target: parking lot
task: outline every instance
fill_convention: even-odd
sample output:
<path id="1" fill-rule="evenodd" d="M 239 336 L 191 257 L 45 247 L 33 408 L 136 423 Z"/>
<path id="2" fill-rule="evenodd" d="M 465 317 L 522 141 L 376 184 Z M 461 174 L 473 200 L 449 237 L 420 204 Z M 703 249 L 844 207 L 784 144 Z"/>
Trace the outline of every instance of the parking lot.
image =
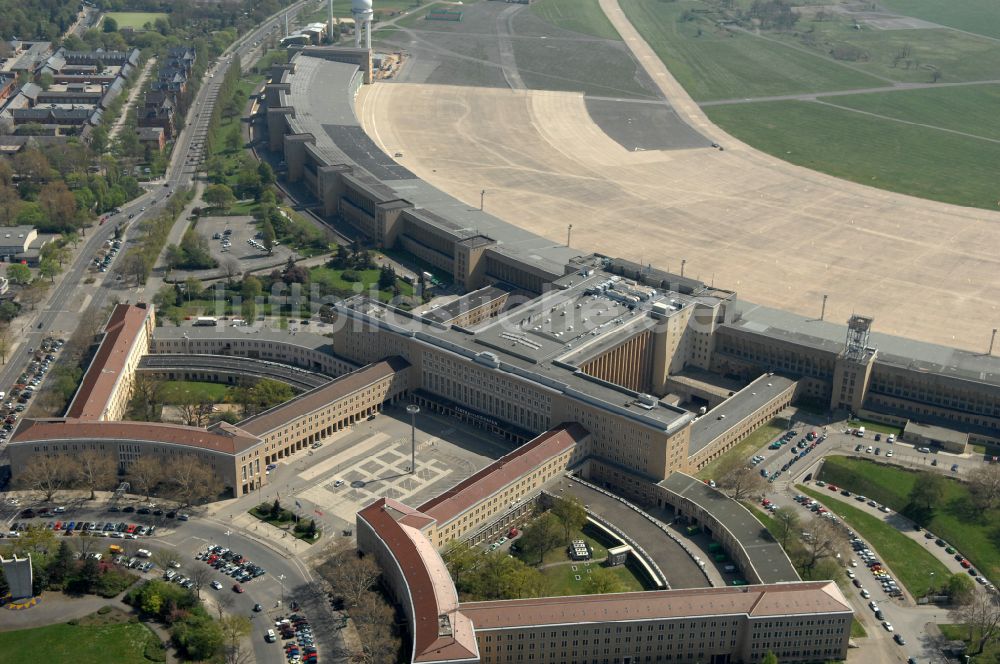
<path id="1" fill-rule="evenodd" d="M 262 249 L 250 244 L 249 240 L 260 241 L 255 237 L 259 232 L 252 216 L 227 216 L 225 217 L 203 217 L 197 222 L 196 231 L 207 239 L 213 257 L 221 265 L 225 265 L 228 259 L 238 259 L 242 271 L 259 269 L 271 265 L 283 265 L 293 253 L 281 243 L 274 247 L 270 255 Z"/>
<path id="2" fill-rule="evenodd" d="M 64 344 L 64 339 L 46 338 L 38 349 L 30 348 L 31 358 L 24 371 L 13 385 L 5 392 L 0 392 L 0 400 L 3 400 L 0 409 L 0 418 L 4 421 L 0 425 L 0 444 L 12 435 L 22 413 L 28 408 L 30 401 L 42 384 L 52 363 Z"/>

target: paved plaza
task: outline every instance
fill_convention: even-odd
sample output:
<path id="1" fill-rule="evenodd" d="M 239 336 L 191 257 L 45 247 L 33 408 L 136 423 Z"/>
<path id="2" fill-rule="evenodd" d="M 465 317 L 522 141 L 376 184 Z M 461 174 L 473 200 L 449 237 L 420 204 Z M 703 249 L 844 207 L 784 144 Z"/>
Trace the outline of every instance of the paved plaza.
<path id="1" fill-rule="evenodd" d="M 411 439 L 408 417 L 401 408 L 391 408 L 371 421 L 360 422 L 351 429 L 327 439 L 323 446 L 307 456 L 299 455 L 279 464 L 265 493 L 269 501 L 278 496 L 286 506 L 294 499 L 300 515 L 314 518 L 326 532 L 336 533 L 353 529 L 356 512 L 377 498 L 388 497 L 415 507 L 447 490 L 514 448 L 488 434 L 427 412 L 417 415 L 416 447 L 417 473 L 411 473 Z"/>

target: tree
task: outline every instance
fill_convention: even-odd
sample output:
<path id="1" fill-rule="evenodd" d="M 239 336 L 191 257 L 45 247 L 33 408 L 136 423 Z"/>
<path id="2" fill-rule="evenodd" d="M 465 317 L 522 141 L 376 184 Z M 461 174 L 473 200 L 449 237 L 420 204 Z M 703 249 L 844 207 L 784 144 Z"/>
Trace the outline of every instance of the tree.
<path id="1" fill-rule="evenodd" d="M 586 522 L 587 514 L 583 504 L 575 497 L 568 498 L 554 498 L 550 512 L 555 515 L 559 521 L 562 527 L 564 536 L 562 543 L 568 544 L 573 533 L 582 529 Z"/>
<path id="2" fill-rule="evenodd" d="M 71 486 L 75 472 L 74 464 L 68 455 L 46 455 L 34 456 L 31 464 L 24 468 L 14 479 L 17 486 L 43 493 L 46 502 L 51 502 L 54 495 L 58 492 Z"/>
<path id="3" fill-rule="evenodd" d="M 1000 607 L 997 596 L 993 593 L 973 593 L 972 600 L 967 604 L 958 607 L 951 611 L 951 622 L 964 625 L 967 630 L 969 646 L 968 655 L 975 656 L 982 654 L 986 647 L 997 641 L 1000 636 Z"/>
<path id="4" fill-rule="evenodd" d="M 837 554 L 841 553 L 842 543 L 839 534 L 831 522 L 821 519 L 811 525 L 810 536 L 802 538 L 802 548 L 796 551 L 796 565 L 802 570 L 803 576 L 807 579 L 811 579 L 821 561 L 828 559 L 835 559 Z"/>
<path id="5" fill-rule="evenodd" d="M 348 550 L 330 558 L 321 568 L 321 572 L 333 588 L 333 592 L 344 600 L 348 606 L 357 606 L 361 603 L 363 596 L 373 588 L 381 575 L 381 571 L 374 559 L 370 556 L 360 557 L 355 550 Z"/>
<path id="6" fill-rule="evenodd" d="M 197 598 L 201 599 L 200 594 L 200 590 L 212 580 L 214 573 L 212 568 L 202 564 L 203 565 L 196 565 L 185 572 L 185 575 L 194 582 L 194 588 Z"/>
<path id="7" fill-rule="evenodd" d="M 915 483 L 909 494 L 909 500 L 910 504 L 928 512 L 932 512 L 936 504 L 940 502 L 943 497 L 945 489 L 945 479 L 936 474 L 929 473 L 925 473 L 918 482 Z"/>
<path id="8" fill-rule="evenodd" d="M 32 280 L 32 274 L 30 270 L 26 265 L 18 263 L 12 263 L 7 267 L 6 272 L 7 279 L 13 284 L 20 285 L 26 285 Z"/>
<path id="9" fill-rule="evenodd" d="M 224 638 L 224 650 L 226 664 L 242 664 L 251 660 L 252 650 L 242 650 L 241 641 L 251 633 L 251 622 L 246 616 L 229 615 L 221 618 L 219 622 Z"/>
<path id="10" fill-rule="evenodd" d="M 61 270 L 54 260 L 45 259 L 40 262 L 39 272 L 42 277 L 46 277 L 50 279 L 50 283 L 54 282 L 54 278 Z"/>
<path id="11" fill-rule="evenodd" d="M 975 593 L 975 585 L 970 576 L 961 572 L 953 574 L 949 577 L 945 586 L 945 591 L 948 595 L 952 604 L 958 606 L 963 606 L 969 604 L 972 600 Z"/>
<path id="12" fill-rule="evenodd" d="M 779 660 L 773 651 L 768 650 L 764 657 L 761 661 L 761 664 L 778 664 Z"/>
<path id="13" fill-rule="evenodd" d="M 561 536 L 563 532 L 563 528 L 558 519 L 551 513 L 545 513 L 525 529 L 520 541 L 520 549 L 528 556 L 537 556 L 539 565 L 543 561 L 545 554 L 560 545 Z"/>
<path id="14" fill-rule="evenodd" d="M 1000 502 L 1000 464 L 994 463 L 977 468 L 968 475 L 969 488 L 976 505 L 983 510 L 994 509 Z"/>
<path id="15" fill-rule="evenodd" d="M 478 556 L 477 551 L 465 543 L 458 540 L 452 540 L 446 547 L 442 557 L 456 585 L 461 587 L 466 579 L 466 575 L 475 570 L 478 562 Z"/>
<path id="16" fill-rule="evenodd" d="M 0 224 L 6 226 L 15 225 L 17 220 L 18 215 L 23 206 L 23 202 L 17 190 L 13 187 L 3 183 L 0 187 Z"/>
<path id="17" fill-rule="evenodd" d="M 235 602 L 235 599 L 231 593 L 224 593 L 215 598 L 216 606 L 220 622 L 223 618 L 225 612 L 229 610 Z"/>
<path id="18" fill-rule="evenodd" d="M 160 383 L 148 375 L 137 373 L 134 382 L 133 394 L 129 407 L 130 419 L 141 421 L 158 421 L 159 410 L 161 405 L 160 390 Z M 171 292 L 175 292 L 172 287 L 164 287 Z"/>
<path id="19" fill-rule="evenodd" d="M 166 472 L 158 459 L 150 456 L 141 456 L 131 463 L 127 470 L 126 476 L 132 488 L 145 495 L 147 500 L 157 486 L 166 476 Z"/>
<path id="20" fill-rule="evenodd" d="M 181 563 L 181 556 L 177 551 L 171 548 L 158 548 L 153 550 L 152 555 L 153 562 L 159 567 L 164 570 L 168 570 L 175 567 L 175 563 Z"/>
<path id="21" fill-rule="evenodd" d="M 351 614 L 354 619 L 362 650 L 361 662 L 365 664 L 380 664 L 397 660 L 402 644 L 393 627 L 395 618 L 393 609 L 378 593 L 366 591 L 361 597 Z"/>
<path id="22" fill-rule="evenodd" d="M 294 394 L 290 386 L 281 382 L 268 379 L 261 379 L 250 385 L 241 385 L 231 391 L 231 401 L 239 406 L 244 417 L 249 417 L 293 398 Z"/>
<path id="23" fill-rule="evenodd" d="M 239 261 L 233 258 L 229 258 L 224 261 L 222 266 L 227 278 L 227 285 L 231 287 L 233 284 L 233 278 L 241 274 L 242 271 L 241 266 Z"/>
<path id="24" fill-rule="evenodd" d="M 74 457 L 76 465 L 77 484 L 90 489 L 90 500 L 95 500 L 95 490 L 110 488 L 116 479 L 117 465 L 114 458 L 96 449 L 87 449 Z"/>
<path id="25" fill-rule="evenodd" d="M 76 560 L 73 552 L 67 541 L 61 541 L 55 555 L 48 567 L 49 582 L 52 586 L 61 588 L 74 571 L 76 564 Z"/>
<path id="26" fill-rule="evenodd" d="M 261 224 L 262 242 L 269 254 L 272 252 L 275 239 L 276 239 L 274 227 L 270 220 L 265 216 L 262 220 Z"/>
<path id="27" fill-rule="evenodd" d="M 102 26 L 105 33 L 117 32 L 119 28 L 117 22 L 114 18 L 109 16 L 105 16 L 103 22 Z"/>
<path id="28" fill-rule="evenodd" d="M 396 280 L 396 274 L 391 265 L 386 264 L 381 267 L 378 280 L 378 290 L 390 290 L 395 288 Z"/>
<path id="29" fill-rule="evenodd" d="M 236 200 L 231 189 L 227 186 L 223 184 L 209 185 L 203 193 L 203 198 L 211 207 L 226 209 L 232 205 Z"/>
<path id="30" fill-rule="evenodd" d="M 280 500 L 276 498 L 273 503 L 270 509 L 270 518 L 276 520 L 280 520 L 284 510 L 280 503 Z"/>
<path id="31" fill-rule="evenodd" d="M 2 322 L 0 325 L 0 362 L 6 364 L 6 356 L 10 349 L 11 336 L 10 335 L 10 325 L 6 322 Z"/>
<path id="32" fill-rule="evenodd" d="M 793 510 L 787 509 L 779 509 L 774 512 L 773 517 L 776 526 L 774 535 L 783 548 L 787 550 L 788 541 L 794 538 L 799 529 L 800 523 L 798 516 Z"/>
<path id="33" fill-rule="evenodd" d="M 57 180 L 44 185 L 38 195 L 38 203 L 46 218 L 49 228 L 55 230 L 67 230 L 72 228 L 76 225 L 77 203 L 76 198 L 63 181 Z"/>
<path id="34" fill-rule="evenodd" d="M 762 494 L 765 486 L 765 479 L 753 468 L 748 466 L 743 458 L 732 457 L 722 466 L 717 486 L 735 500 L 742 500 Z"/>
<path id="35" fill-rule="evenodd" d="M 181 457 L 171 465 L 170 471 L 173 496 L 185 505 L 195 504 L 213 495 L 214 473 L 197 456 L 189 454 Z"/>
<path id="36" fill-rule="evenodd" d="M 263 187 L 274 183 L 274 175 L 271 166 L 265 161 L 262 160 L 258 162 L 257 170 L 260 179 L 260 183 Z"/>
<path id="37" fill-rule="evenodd" d="M 36 306 L 44 297 L 49 285 L 41 279 L 36 279 L 22 289 L 20 296 L 20 300 L 26 304 L 30 305 L 32 311 L 34 311 Z"/>
<path id="38" fill-rule="evenodd" d="M 241 295 L 245 303 L 246 302 L 252 302 L 262 295 L 263 291 L 263 287 L 261 281 L 257 278 L 253 276 L 246 276 L 243 280 L 241 288 Z"/>

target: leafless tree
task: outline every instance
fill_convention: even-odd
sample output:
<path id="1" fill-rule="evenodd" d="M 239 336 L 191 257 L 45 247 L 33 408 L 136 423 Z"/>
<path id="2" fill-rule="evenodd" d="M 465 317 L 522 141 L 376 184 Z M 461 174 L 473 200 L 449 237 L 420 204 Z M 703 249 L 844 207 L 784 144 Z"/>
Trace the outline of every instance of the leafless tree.
<path id="1" fill-rule="evenodd" d="M 359 603 L 361 596 L 372 588 L 382 573 L 377 564 L 371 556 L 360 557 L 355 550 L 349 550 L 332 557 L 319 568 L 320 573 L 332 586 L 334 594 L 344 599 L 345 603 L 351 606 L 355 606 Z"/>
<path id="2" fill-rule="evenodd" d="M 358 595 L 358 601 L 350 612 L 355 624 L 363 649 L 362 661 L 366 664 L 378 664 L 397 660 L 401 644 L 394 630 L 395 617 L 392 607 L 377 593 L 367 590 Z"/>
<path id="3" fill-rule="evenodd" d="M 777 527 L 775 535 L 782 547 L 787 550 L 788 542 L 793 538 L 800 525 L 798 516 L 792 509 L 778 509 L 773 516 L 774 520 Z"/>
<path id="4" fill-rule="evenodd" d="M 240 262 L 233 258 L 228 258 L 223 263 L 222 267 L 226 275 L 228 284 L 231 285 L 234 278 L 242 273 Z"/>
<path id="5" fill-rule="evenodd" d="M 95 449 L 90 449 L 82 452 L 74 457 L 77 484 L 90 490 L 90 500 L 94 500 L 96 489 L 106 489 L 113 485 L 117 476 L 117 467 L 115 459 L 105 453 Z"/>
<path id="6" fill-rule="evenodd" d="M 806 577 L 810 578 L 820 562 L 827 559 L 833 559 L 844 551 L 844 544 L 841 534 L 831 522 L 825 519 L 818 519 L 810 528 L 810 536 L 802 539 L 802 547 L 797 553 L 797 563 Z"/>
<path id="7" fill-rule="evenodd" d="M 194 588 L 196 595 L 200 600 L 200 590 L 211 581 L 214 573 L 213 569 L 203 564 L 199 564 L 189 569 L 185 574 L 190 579 L 194 582 Z"/>
<path id="8" fill-rule="evenodd" d="M 146 374 L 136 374 L 131 405 L 131 416 L 142 421 L 156 421 L 158 410 L 161 404 L 160 395 L 160 382 Z"/>
<path id="9" fill-rule="evenodd" d="M 722 467 L 717 485 L 735 500 L 741 500 L 753 497 L 762 493 L 765 485 L 763 477 L 753 468 L 748 466 L 743 459 L 734 457 Z"/>
<path id="10" fill-rule="evenodd" d="M 213 494 L 214 474 L 205 464 L 203 460 L 192 454 L 188 454 L 181 457 L 171 465 L 170 473 L 173 496 L 184 505 L 192 505 Z"/>
<path id="11" fill-rule="evenodd" d="M 252 648 L 244 648 L 242 642 L 251 632 L 251 621 L 244 616 L 228 615 L 220 618 L 220 626 L 224 636 L 225 644 L 224 648 L 226 664 L 245 664 L 253 660 L 253 653 Z"/>
<path id="12" fill-rule="evenodd" d="M 971 492 L 978 506 L 985 510 L 995 508 L 1000 501 L 1000 464 L 990 464 L 978 468 L 971 472 L 968 477 Z"/>
<path id="13" fill-rule="evenodd" d="M 149 456 L 141 456 L 128 467 L 127 477 L 132 487 L 145 494 L 147 501 L 152 492 L 162 480 L 166 479 L 166 472 L 160 460 Z"/>
<path id="14" fill-rule="evenodd" d="M 219 620 L 221 621 L 226 613 L 232 606 L 235 602 L 233 595 L 229 593 L 224 593 L 215 598 L 216 602 L 216 608 L 219 615 Z"/>
<path id="15" fill-rule="evenodd" d="M 181 556 L 176 550 L 169 548 L 159 548 L 153 551 L 152 558 L 156 565 L 165 570 L 174 567 L 174 563 L 181 563 Z"/>
<path id="16" fill-rule="evenodd" d="M 67 455 L 43 455 L 34 457 L 31 463 L 14 478 L 16 485 L 23 488 L 41 492 L 44 496 L 46 502 L 50 502 L 56 493 L 71 486 L 75 475 L 74 465 Z"/>
<path id="17" fill-rule="evenodd" d="M 4 365 L 6 362 L 6 356 L 10 350 L 11 340 L 10 328 L 9 324 L 4 323 L 0 325 L 0 360 Z"/>
<path id="18" fill-rule="evenodd" d="M 968 604 L 955 608 L 951 613 L 952 622 L 964 625 L 968 631 L 968 640 L 970 644 L 969 654 L 973 656 L 982 654 L 986 647 L 1000 639 L 1000 605 L 994 593 L 976 592 Z"/>

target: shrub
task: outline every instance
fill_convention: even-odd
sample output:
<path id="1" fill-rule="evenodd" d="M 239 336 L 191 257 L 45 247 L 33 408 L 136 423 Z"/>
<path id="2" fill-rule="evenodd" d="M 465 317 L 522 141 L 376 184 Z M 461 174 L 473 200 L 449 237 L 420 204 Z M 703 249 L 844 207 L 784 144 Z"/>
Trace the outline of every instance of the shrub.
<path id="1" fill-rule="evenodd" d="M 343 280 L 349 282 L 357 282 L 362 281 L 360 277 L 355 271 L 351 270 L 345 270 L 341 275 Z"/>
<path id="2" fill-rule="evenodd" d="M 164 645 L 159 639 L 154 636 L 150 635 L 146 642 L 143 653 L 143 656 L 148 660 L 154 662 L 166 662 L 166 650 Z"/>
<path id="3" fill-rule="evenodd" d="M 99 609 L 97 613 L 100 615 L 105 615 L 111 612 L 112 608 L 109 606 L 104 606 Z"/>

